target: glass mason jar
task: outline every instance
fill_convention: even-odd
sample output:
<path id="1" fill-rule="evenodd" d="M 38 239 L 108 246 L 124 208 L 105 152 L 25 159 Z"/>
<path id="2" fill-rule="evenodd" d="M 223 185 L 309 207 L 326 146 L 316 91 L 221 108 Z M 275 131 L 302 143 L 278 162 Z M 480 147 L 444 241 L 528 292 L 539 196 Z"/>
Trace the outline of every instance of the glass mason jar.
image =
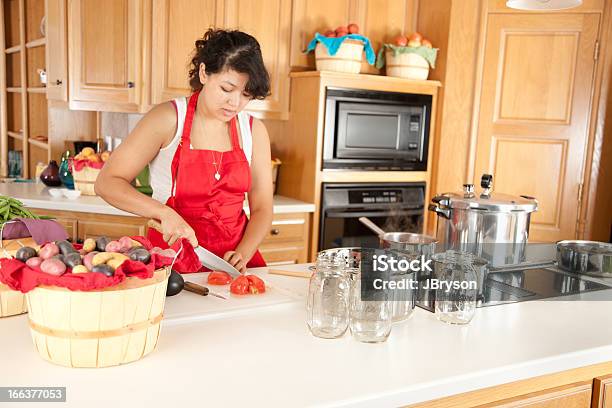
<path id="1" fill-rule="evenodd" d="M 349 320 L 350 278 L 344 269 L 345 263 L 340 257 L 321 258 L 317 260 L 316 269 L 310 279 L 307 303 L 307 324 L 312 334 L 322 338 L 339 338 L 347 331 Z"/>
<path id="2" fill-rule="evenodd" d="M 478 294 L 478 279 L 474 264 L 475 257 L 469 253 L 449 250 L 443 253 L 435 254 L 433 258 L 435 271 L 434 275 L 435 281 L 431 281 L 431 285 L 436 285 L 435 294 L 435 316 L 441 321 L 451 324 L 468 324 L 472 319 L 475 313 Z"/>
<path id="3" fill-rule="evenodd" d="M 361 342 L 374 343 L 382 342 L 386 341 L 391 331 L 393 321 L 392 316 L 392 307 L 390 299 L 389 301 L 390 292 L 381 293 L 379 297 L 382 300 L 362 300 L 361 293 L 361 279 L 356 279 L 352 286 L 352 291 L 350 307 L 350 327 L 353 338 Z"/>

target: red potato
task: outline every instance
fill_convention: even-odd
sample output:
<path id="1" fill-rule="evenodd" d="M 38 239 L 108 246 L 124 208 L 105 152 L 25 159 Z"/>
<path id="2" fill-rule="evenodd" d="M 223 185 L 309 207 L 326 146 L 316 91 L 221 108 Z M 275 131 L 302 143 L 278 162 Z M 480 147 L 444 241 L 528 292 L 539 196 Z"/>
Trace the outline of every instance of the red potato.
<path id="1" fill-rule="evenodd" d="M 392 41 L 392 42 L 394 45 L 403 47 L 407 45 L 407 39 L 406 37 L 402 35 L 397 35 Z"/>
<path id="2" fill-rule="evenodd" d="M 122 248 L 122 246 L 120 242 L 115 240 L 114 241 L 110 241 L 106 246 L 105 248 L 105 252 L 120 252 Z"/>
<path id="3" fill-rule="evenodd" d="M 359 27 L 358 25 L 354 23 L 350 23 L 347 28 L 349 33 L 352 34 L 358 34 L 359 32 Z"/>
<path id="4" fill-rule="evenodd" d="M 59 247 L 54 243 L 49 243 L 45 245 L 39 250 L 39 257 L 45 260 L 51 258 L 56 255 L 60 253 Z"/>
<path id="5" fill-rule="evenodd" d="M 51 275 L 58 276 L 62 275 L 66 270 L 66 265 L 58 259 L 51 258 L 53 259 L 47 259 L 42 262 L 39 268 L 44 272 Z"/>
<path id="6" fill-rule="evenodd" d="M 132 247 L 133 243 L 132 244 L 132 240 L 130 237 L 124 236 L 125 237 L 121 237 L 118 242 L 121 246 L 121 251 L 119 252 L 125 252 L 129 251 Z"/>
<path id="7" fill-rule="evenodd" d="M 93 267 L 93 259 L 95 255 L 99 253 L 98 251 L 94 251 L 89 253 L 83 257 L 83 265 L 89 270 L 91 270 Z"/>
<path id="8" fill-rule="evenodd" d="M 30 258 L 25 262 L 28 267 L 33 268 L 39 268 L 41 264 L 43 261 L 43 259 L 39 257 L 34 257 Z"/>

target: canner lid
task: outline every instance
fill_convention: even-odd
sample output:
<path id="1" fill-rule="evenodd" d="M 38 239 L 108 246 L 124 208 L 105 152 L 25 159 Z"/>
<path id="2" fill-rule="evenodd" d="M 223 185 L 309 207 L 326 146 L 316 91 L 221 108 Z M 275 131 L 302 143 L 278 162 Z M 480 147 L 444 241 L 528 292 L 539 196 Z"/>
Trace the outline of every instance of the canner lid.
<path id="1" fill-rule="evenodd" d="M 516 196 L 500 193 L 495 193 L 491 191 L 492 187 L 492 176 L 484 174 L 481 181 L 482 193 L 474 193 L 474 186 L 470 184 L 465 184 L 463 192 L 444 193 L 433 198 L 433 201 L 444 207 L 462 209 L 475 209 L 496 212 L 535 212 L 538 208 L 538 201 L 533 197 L 524 195 L 520 196 Z"/>

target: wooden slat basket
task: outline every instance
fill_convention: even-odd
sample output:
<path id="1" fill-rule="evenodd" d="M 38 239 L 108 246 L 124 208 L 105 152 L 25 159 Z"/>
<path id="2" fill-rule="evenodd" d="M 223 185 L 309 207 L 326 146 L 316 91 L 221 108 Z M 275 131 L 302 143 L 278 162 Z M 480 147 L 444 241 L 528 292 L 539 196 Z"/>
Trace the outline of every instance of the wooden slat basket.
<path id="1" fill-rule="evenodd" d="M 156 271 L 151 279 L 128 278 L 117 286 L 97 291 L 80 292 L 58 287 L 38 287 L 26 294 L 29 311 L 29 322 L 34 344 L 40 355 L 49 362 L 68 367 L 83 367 L 98 368 L 118 365 L 137 361 L 153 351 L 158 343 L 170 269 L 164 268 Z"/>
<path id="2" fill-rule="evenodd" d="M 7 286 L 0 283 L 0 318 L 22 314 L 27 312 L 27 304 L 25 295 L 19 291 L 15 291 L 11 289 Z"/>
<path id="3" fill-rule="evenodd" d="M 81 191 L 82 195 L 95 196 L 94 185 L 97 178 L 101 170 L 85 166 L 79 171 L 73 170 L 73 177 L 75 189 Z"/>
<path id="4" fill-rule="evenodd" d="M 392 51 L 386 51 L 386 75 L 388 76 L 419 80 L 427 80 L 429 73 L 429 63 L 420 55 L 413 53 L 405 53 L 394 56 Z"/>
<path id="5" fill-rule="evenodd" d="M 351 73 L 359 73 L 361 68 L 364 45 L 362 41 L 347 39 L 341 43 L 336 54 L 332 56 L 327 52 L 327 48 L 321 43 L 317 44 L 315 49 L 316 69 L 319 71 L 331 71 Z"/>

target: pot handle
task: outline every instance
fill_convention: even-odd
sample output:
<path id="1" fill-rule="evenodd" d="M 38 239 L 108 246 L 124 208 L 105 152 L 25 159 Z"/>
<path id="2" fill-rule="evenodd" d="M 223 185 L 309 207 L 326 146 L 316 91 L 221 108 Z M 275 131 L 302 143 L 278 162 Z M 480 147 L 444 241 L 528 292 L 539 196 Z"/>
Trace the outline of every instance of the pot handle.
<path id="1" fill-rule="evenodd" d="M 448 209 L 443 209 L 438 206 L 434 204 L 429 204 L 428 209 L 429 211 L 433 211 L 434 212 L 439 216 L 443 217 L 447 219 L 450 219 L 450 210 Z"/>

